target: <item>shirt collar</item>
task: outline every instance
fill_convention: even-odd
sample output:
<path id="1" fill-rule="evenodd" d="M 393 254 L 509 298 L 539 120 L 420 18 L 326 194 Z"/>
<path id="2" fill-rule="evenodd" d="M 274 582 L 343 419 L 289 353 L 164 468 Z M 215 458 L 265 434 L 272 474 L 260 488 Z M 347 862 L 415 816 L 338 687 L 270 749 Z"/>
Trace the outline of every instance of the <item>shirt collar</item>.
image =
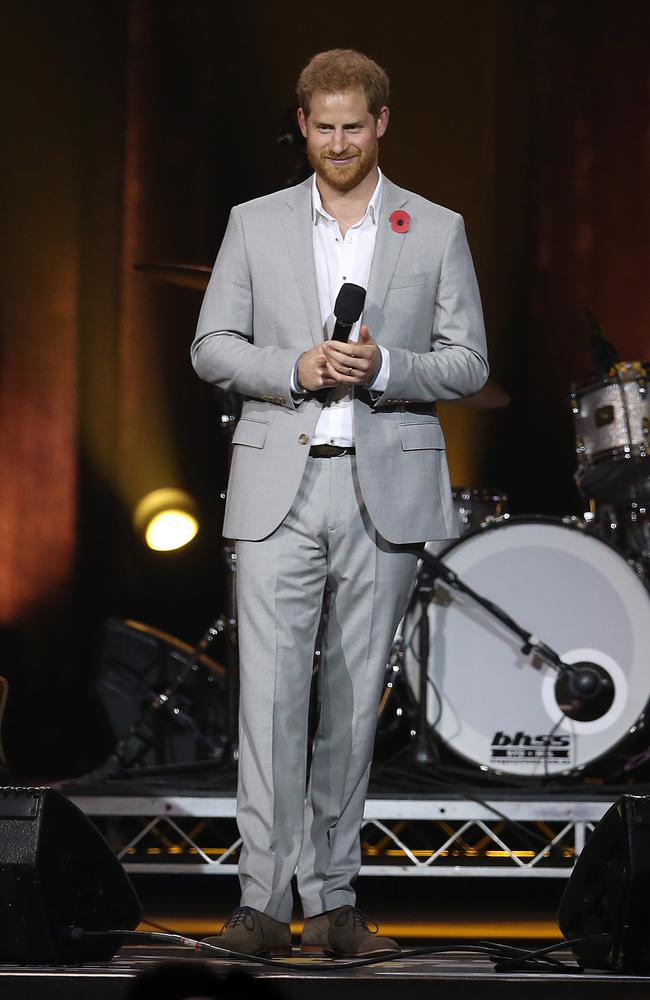
<path id="1" fill-rule="evenodd" d="M 361 225 L 369 214 L 372 223 L 376 225 L 378 220 L 381 203 L 382 191 L 383 183 L 382 185 L 383 174 L 378 166 L 378 180 L 364 216 L 356 223 L 354 228 Z M 317 224 L 319 214 L 324 219 L 329 221 L 336 222 L 333 218 L 324 208 L 316 180 L 315 172 L 312 179 L 312 223 Z"/>

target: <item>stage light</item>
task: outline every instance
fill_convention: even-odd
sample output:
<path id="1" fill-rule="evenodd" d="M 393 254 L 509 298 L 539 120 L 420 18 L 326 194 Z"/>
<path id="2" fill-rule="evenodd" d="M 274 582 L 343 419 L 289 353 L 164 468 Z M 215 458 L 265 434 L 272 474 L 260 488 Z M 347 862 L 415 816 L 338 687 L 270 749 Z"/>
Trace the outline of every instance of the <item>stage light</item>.
<path id="1" fill-rule="evenodd" d="M 149 548 L 158 551 L 168 551 L 180 548 L 189 543 L 195 536 L 198 530 L 198 523 L 193 516 L 184 511 L 176 509 L 162 511 L 150 521 L 145 533 L 145 539 Z"/>
<path id="2" fill-rule="evenodd" d="M 190 543 L 199 530 L 195 501 L 187 492 L 176 488 L 160 488 L 144 496 L 136 506 L 133 517 L 135 528 L 148 547 L 156 551 L 170 551 L 179 549 Z"/>

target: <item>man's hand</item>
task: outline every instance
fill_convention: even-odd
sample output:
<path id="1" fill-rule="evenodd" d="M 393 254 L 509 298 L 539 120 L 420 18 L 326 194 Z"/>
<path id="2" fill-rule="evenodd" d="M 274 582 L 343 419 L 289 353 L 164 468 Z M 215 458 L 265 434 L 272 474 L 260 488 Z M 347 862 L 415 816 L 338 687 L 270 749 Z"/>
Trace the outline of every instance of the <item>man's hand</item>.
<path id="1" fill-rule="evenodd" d="M 366 385 L 372 382 L 381 368 L 382 356 L 380 349 L 371 336 L 367 325 L 361 325 L 358 342 L 352 342 L 326 341 L 323 345 L 323 349 L 327 362 L 326 370 L 331 379 L 340 384 L 361 385 Z"/>
<path id="2" fill-rule="evenodd" d="M 330 376 L 328 369 L 328 362 L 323 350 L 324 345 L 319 344 L 302 354 L 299 359 L 297 372 L 299 387 L 309 391 L 315 391 L 325 388 L 331 388 L 337 384 L 337 380 Z"/>

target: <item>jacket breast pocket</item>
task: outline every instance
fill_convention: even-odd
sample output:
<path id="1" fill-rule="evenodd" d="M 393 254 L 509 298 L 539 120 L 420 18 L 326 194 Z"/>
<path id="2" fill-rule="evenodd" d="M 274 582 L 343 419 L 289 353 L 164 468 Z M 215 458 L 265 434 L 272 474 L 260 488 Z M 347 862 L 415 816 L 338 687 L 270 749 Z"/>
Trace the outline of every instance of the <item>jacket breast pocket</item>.
<path id="1" fill-rule="evenodd" d="M 416 273 L 414 274 L 394 274 L 390 283 L 388 292 L 402 288 L 412 288 L 425 285 L 429 277 L 428 273 Z"/>
<path id="2" fill-rule="evenodd" d="M 232 443 L 257 448 L 263 448 L 265 443 L 269 428 L 269 423 L 264 422 L 247 418 L 241 418 L 238 423 L 233 434 Z"/>
<path id="3" fill-rule="evenodd" d="M 445 450 L 445 441 L 441 426 L 437 423 L 398 424 L 398 431 L 400 436 L 402 449 L 406 451 L 435 449 L 440 450 Z"/>

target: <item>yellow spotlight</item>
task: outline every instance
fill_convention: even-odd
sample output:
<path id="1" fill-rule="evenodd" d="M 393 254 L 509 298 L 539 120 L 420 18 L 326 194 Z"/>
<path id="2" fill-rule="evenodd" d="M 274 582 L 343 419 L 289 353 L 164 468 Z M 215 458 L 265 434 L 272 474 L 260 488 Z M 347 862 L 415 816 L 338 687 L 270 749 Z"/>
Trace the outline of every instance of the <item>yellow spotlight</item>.
<path id="1" fill-rule="evenodd" d="M 198 525 L 196 505 L 192 497 L 185 491 L 175 488 L 160 488 L 146 495 L 138 502 L 133 515 L 134 526 L 149 548 L 158 551 L 169 551 L 178 549 L 190 543 L 198 531 Z"/>

